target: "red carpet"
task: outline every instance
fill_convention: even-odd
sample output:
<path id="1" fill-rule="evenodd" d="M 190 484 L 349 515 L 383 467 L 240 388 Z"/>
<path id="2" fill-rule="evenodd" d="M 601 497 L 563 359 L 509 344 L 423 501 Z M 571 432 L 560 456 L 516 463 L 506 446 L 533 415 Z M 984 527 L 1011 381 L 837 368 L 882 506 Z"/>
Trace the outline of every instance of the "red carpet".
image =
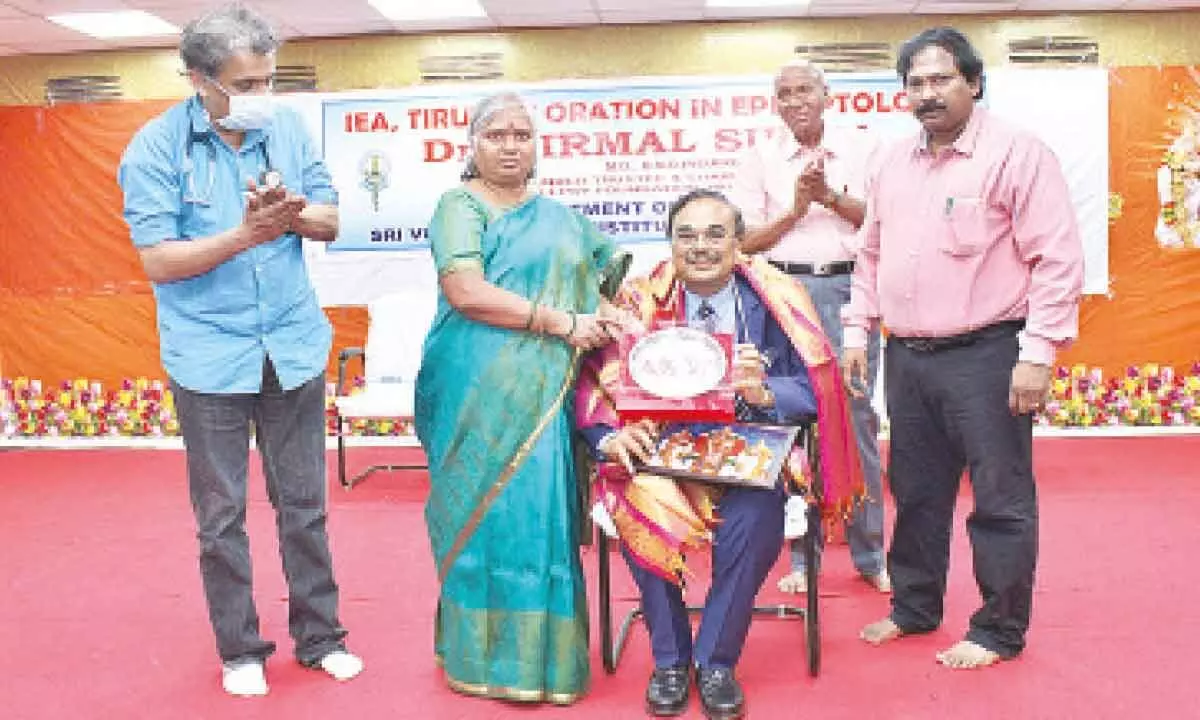
<path id="1" fill-rule="evenodd" d="M 224 697 L 200 590 L 182 454 L 174 451 L 0 451 L 0 611 L 0 716 L 10 720 L 40 719 L 437 718 L 559 717 L 616 719 L 642 717 L 642 697 L 650 663 L 644 629 L 636 630 L 617 675 L 606 677 L 593 650 L 593 694 L 573 708 L 525 708 L 458 696 L 446 689 L 432 661 L 430 622 L 436 591 L 422 517 L 425 478 L 421 473 L 377 474 L 350 494 L 333 488 L 331 531 L 349 641 L 368 663 L 364 676 L 343 686 L 294 664 L 286 631 L 285 593 L 275 547 L 273 518 L 256 471 L 249 519 L 264 632 L 281 647 L 267 667 L 272 693 L 265 699 L 239 700 Z M 1030 648 L 1018 661 L 980 672 L 950 672 L 933 663 L 933 652 L 956 641 L 977 601 L 961 519 L 956 536 L 945 627 L 937 633 L 875 650 L 855 639 L 861 625 L 886 613 L 887 600 L 853 579 L 844 547 L 831 547 L 823 577 L 824 670 L 814 681 L 804 673 L 801 625 L 796 621 L 756 620 L 739 670 L 753 718 L 1048 718 L 1194 717 L 1200 619 L 1195 598 L 1196 551 L 1200 544 L 1200 486 L 1194 466 L 1200 458 L 1200 437 L 1112 439 L 1041 439 L 1036 442 L 1042 513 L 1042 548 Z M 394 449 L 352 450 L 352 465 L 406 453 Z M 630 596 L 630 580 L 618 565 L 617 596 Z M 594 583 L 595 557 L 589 549 L 585 560 Z M 763 598 L 778 600 L 772 581 Z M 700 717 L 696 699 L 690 717 Z"/>

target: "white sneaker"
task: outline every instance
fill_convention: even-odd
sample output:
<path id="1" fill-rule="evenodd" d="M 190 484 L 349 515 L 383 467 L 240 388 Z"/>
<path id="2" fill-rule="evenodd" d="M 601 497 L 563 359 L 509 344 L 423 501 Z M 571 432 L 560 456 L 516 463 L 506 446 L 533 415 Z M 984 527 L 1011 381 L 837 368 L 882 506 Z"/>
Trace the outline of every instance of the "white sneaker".
<path id="1" fill-rule="evenodd" d="M 807 531 L 807 519 L 808 503 L 804 497 L 797 495 L 792 495 L 787 500 L 785 506 L 784 537 L 789 540 L 803 537 Z"/>
<path id="2" fill-rule="evenodd" d="M 618 532 L 614 522 L 610 514 L 602 501 L 598 500 L 594 504 L 590 514 L 593 522 L 600 526 L 605 535 L 610 538 L 618 538 Z"/>
<path id="3" fill-rule="evenodd" d="M 361 673 L 364 668 L 364 662 L 357 656 L 348 652 L 339 650 L 328 653 L 318 663 L 319 667 L 336 680 L 341 681 L 348 681 Z"/>
<path id="4" fill-rule="evenodd" d="M 259 662 L 250 661 L 232 665 L 224 665 L 222 675 L 222 685 L 225 692 L 233 696 L 246 697 L 265 696 L 268 692 L 268 686 L 265 678 L 264 665 Z"/>

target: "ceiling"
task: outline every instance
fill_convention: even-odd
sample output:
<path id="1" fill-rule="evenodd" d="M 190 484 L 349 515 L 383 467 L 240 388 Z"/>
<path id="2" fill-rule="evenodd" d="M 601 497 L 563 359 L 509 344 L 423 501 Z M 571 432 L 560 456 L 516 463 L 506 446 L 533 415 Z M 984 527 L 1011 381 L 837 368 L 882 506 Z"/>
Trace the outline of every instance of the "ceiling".
<path id="1" fill-rule="evenodd" d="M 1200 8 L 1200 0 L 810 0 L 805 6 L 761 8 L 707 8 L 704 0 L 480 0 L 490 17 L 483 19 L 469 19 L 399 25 L 384 18 L 364 0 L 263 0 L 248 3 L 273 21 L 282 35 L 289 38 L 342 36 L 369 33 L 421 32 L 514 27 L 549 27 L 577 25 L 646 23 L 774 17 L 827 17 L 898 14 L 961 14 L 978 13 L 1132 11 Z M 174 37 L 97 40 L 49 22 L 44 16 L 72 12 L 144 9 L 180 26 L 211 8 L 224 4 L 226 0 L 0 0 L 0 55 L 84 52 L 119 48 L 175 45 Z"/>

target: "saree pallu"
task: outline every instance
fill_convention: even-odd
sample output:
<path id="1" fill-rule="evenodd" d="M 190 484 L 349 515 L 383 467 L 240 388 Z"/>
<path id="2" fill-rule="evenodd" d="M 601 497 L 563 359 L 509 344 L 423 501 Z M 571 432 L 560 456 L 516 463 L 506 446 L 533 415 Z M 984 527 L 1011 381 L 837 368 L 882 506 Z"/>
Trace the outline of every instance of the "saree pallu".
<path id="1" fill-rule="evenodd" d="M 417 384 L 415 426 L 429 461 L 431 485 L 425 516 L 441 588 L 436 619 L 435 651 L 451 687 L 463 693 L 522 701 L 572 702 L 585 692 L 589 682 L 587 605 L 578 545 L 580 512 L 572 450 L 573 389 L 580 355 L 563 340 L 495 327 L 467 319 L 441 298 L 437 316 L 426 340 Z M 468 265 L 481 267 L 488 282 L 544 305 L 582 313 L 593 312 L 600 301 L 600 281 L 613 255 L 613 244 L 579 214 L 551 200 L 536 196 L 511 210 L 495 212 L 464 187 L 443 195 L 430 227 L 431 244 L 439 274 Z"/>

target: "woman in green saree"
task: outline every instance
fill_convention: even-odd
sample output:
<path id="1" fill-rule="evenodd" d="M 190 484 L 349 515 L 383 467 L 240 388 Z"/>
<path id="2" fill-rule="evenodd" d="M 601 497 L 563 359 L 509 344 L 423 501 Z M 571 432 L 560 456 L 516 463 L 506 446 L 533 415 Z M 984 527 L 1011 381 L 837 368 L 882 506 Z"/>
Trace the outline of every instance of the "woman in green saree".
<path id="1" fill-rule="evenodd" d="M 473 114 L 469 131 L 472 153 L 462 185 L 442 195 L 428 230 L 441 289 L 437 316 L 426 340 L 416 394 L 416 431 L 428 457 L 432 487 L 425 515 L 441 589 L 436 618 L 435 651 L 451 687 L 461 693 L 520 701 L 571 703 L 586 691 L 589 679 L 586 600 L 578 546 L 580 514 L 571 444 L 573 387 L 581 354 L 612 340 L 620 321 L 600 291 L 622 275 L 628 259 L 581 214 L 526 189 L 534 167 L 535 146 L 532 119 L 518 97 L 507 93 L 484 100 Z"/>

